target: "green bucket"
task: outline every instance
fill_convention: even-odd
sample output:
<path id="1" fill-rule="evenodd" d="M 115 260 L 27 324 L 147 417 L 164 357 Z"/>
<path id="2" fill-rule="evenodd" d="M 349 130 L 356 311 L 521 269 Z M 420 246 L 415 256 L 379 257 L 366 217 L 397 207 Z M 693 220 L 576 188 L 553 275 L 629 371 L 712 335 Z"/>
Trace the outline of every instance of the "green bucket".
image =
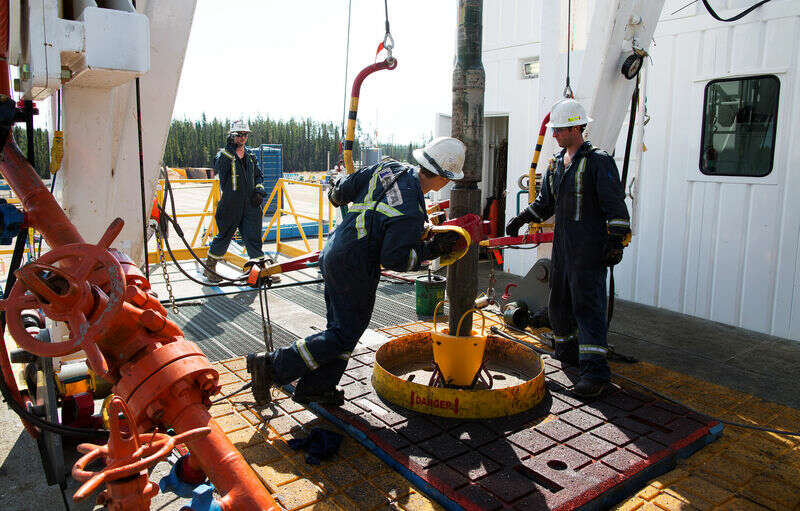
<path id="1" fill-rule="evenodd" d="M 416 278 L 415 282 L 416 302 L 416 312 L 418 316 L 432 316 L 435 308 L 438 303 L 444 300 L 446 287 L 446 277 L 439 275 L 423 275 Z"/>

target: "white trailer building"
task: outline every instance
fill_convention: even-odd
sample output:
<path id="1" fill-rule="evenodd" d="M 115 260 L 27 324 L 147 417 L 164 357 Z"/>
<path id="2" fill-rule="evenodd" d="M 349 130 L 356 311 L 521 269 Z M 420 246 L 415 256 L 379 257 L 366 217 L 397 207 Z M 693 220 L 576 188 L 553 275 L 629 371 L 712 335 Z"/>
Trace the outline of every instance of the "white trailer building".
<path id="1" fill-rule="evenodd" d="M 712 18 L 700 2 L 688 5 L 686 0 L 666 0 L 642 74 L 642 99 L 634 139 L 628 188 L 634 238 L 616 272 L 617 297 L 800 341 L 800 194 L 800 144 L 791 142 L 800 136 L 800 81 L 800 1 L 773 0 L 736 22 L 722 23 Z M 517 214 L 518 177 L 528 172 L 540 122 L 564 89 L 567 66 L 567 0 L 487 0 L 484 6 L 483 62 L 486 69 L 484 199 L 492 195 L 498 179 L 505 183 L 505 219 Z M 590 106 L 590 115 L 598 120 L 621 113 L 603 102 L 592 105 L 593 92 L 581 77 L 584 54 L 597 58 L 592 52 L 598 33 L 594 12 L 613 20 L 613 13 L 602 12 L 616 1 L 571 0 L 570 76 L 576 98 Z M 523 276 L 537 259 L 550 249 L 535 251 L 508 251 L 504 270 Z M 711 4 L 722 17 L 731 17 L 753 4 L 753 0 L 711 0 Z M 556 148 L 549 131 L 539 166 L 540 171 Z M 623 125 L 616 146 L 616 158 L 621 168 L 627 126 Z M 506 140 L 508 149 L 505 173 L 497 154 Z M 519 197 L 523 207 L 528 196 Z"/>

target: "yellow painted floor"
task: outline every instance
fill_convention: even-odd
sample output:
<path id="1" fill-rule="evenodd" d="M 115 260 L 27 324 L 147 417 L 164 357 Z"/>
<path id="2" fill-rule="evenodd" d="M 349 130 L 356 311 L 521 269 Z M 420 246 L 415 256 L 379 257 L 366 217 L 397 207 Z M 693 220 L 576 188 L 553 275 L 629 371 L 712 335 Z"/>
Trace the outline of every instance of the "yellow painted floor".
<path id="1" fill-rule="evenodd" d="M 248 390 L 211 407 L 212 414 L 285 510 L 371 509 L 421 510 L 442 508 L 347 435 L 336 458 L 316 466 L 305 463 L 304 454 L 292 450 L 286 442 L 302 426 L 337 428 L 291 400 L 282 392 L 273 390 L 274 402 L 270 408 L 259 410 L 249 406 L 255 401 Z M 637 494 L 618 506 L 618 510 L 751 510 L 800 511 L 800 439 L 727 426 L 721 438 L 680 463 L 676 469 L 653 480 Z M 800 429 L 800 410 L 783 406 L 650 364 L 640 362 L 635 364 L 612 364 L 612 370 L 646 385 L 703 413 L 733 421 L 781 429 Z M 233 392 L 249 379 L 243 357 L 216 363 L 223 393 Z M 388 336 L 430 329 L 430 323 L 419 322 L 383 329 Z M 499 324 L 499 318 L 490 318 L 486 325 Z M 522 339 L 542 346 L 529 337 Z"/>

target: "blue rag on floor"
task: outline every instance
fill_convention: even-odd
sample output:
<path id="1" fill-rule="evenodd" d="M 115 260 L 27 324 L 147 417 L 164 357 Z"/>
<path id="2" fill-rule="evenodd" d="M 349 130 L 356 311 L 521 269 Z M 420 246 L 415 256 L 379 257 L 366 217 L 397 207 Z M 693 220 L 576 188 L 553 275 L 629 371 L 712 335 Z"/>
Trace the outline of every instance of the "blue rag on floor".
<path id="1" fill-rule="evenodd" d="M 296 438 L 288 440 L 289 446 L 295 450 L 307 450 L 306 462 L 313 465 L 318 465 L 322 460 L 327 459 L 333 456 L 337 453 L 343 439 L 341 434 L 321 428 L 312 428 L 309 435 L 305 438 Z"/>

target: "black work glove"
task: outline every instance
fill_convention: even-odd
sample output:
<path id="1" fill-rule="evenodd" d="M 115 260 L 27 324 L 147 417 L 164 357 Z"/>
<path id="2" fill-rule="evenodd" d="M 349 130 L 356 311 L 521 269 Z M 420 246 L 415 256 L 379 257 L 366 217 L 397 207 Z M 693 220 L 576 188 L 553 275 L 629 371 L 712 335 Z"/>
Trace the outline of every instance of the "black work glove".
<path id="1" fill-rule="evenodd" d="M 506 227 L 506 232 L 507 236 L 518 236 L 520 228 L 524 225 L 530 222 L 537 220 L 533 214 L 529 209 L 525 209 L 517 216 L 511 219 L 508 223 Z"/>
<path id="2" fill-rule="evenodd" d="M 606 245 L 604 255 L 604 262 L 605 266 L 612 267 L 620 263 L 622 259 L 624 247 L 623 248 L 622 238 L 618 236 L 609 236 Z"/>
<path id="3" fill-rule="evenodd" d="M 435 259 L 444 255 L 451 253 L 462 238 L 458 233 L 450 231 L 438 233 L 431 240 L 426 242 L 426 251 L 429 259 Z"/>
<path id="4" fill-rule="evenodd" d="M 255 207 L 260 208 L 263 202 L 265 195 L 262 190 L 256 188 L 251 195 L 250 200 L 252 206 Z"/>
<path id="5" fill-rule="evenodd" d="M 330 202 L 334 207 L 340 207 L 345 204 L 344 200 L 340 196 L 341 191 L 339 188 L 340 178 L 335 180 L 329 189 L 327 195 Z"/>

